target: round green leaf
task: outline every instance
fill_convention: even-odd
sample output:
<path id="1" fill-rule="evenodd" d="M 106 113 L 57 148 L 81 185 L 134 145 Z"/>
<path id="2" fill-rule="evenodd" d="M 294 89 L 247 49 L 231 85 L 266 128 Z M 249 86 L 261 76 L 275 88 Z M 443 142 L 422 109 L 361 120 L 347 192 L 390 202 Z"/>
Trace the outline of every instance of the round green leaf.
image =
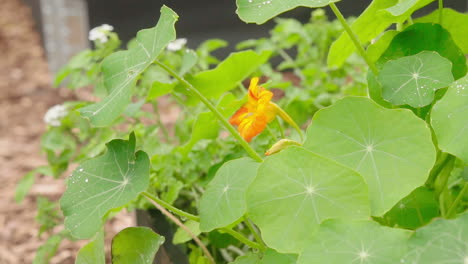
<path id="1" fill-rule="evenodd" d="M 259 168 L 257 176 L 247 191 L 247 197 L 248 215 L 257 225 L 260 229 L 265 243 L 270 247 L 282 253 L 299 253 L 307 241 L 313 237 L 315 231 L 323 220 L 330 218 L 362 219 L 369 216 L 369 205 L 367 193 L 367 187 L 361 176 L 355 172 L 332 161 L 319 156 L 302 148 L 296 147 L 290 147 L 277 154 L 268 157 Z"/>
<path id="2" fill-rule="evenodd" d="M 450 61 L 435 52 L 425 51 L 415 55 L 404 57 L 386 62 L 379 74 L 378 79 L 382 85 L 382 95 L 385 100 L 395 105 L 402 105 L 407 104 L 415 108 L 422 107 L 429 104 L 433 101 L 435 90 L 448 86 L 453 82 L 453 77 L 451 73 L 452 66 Z"/>
<path id="3" fill-rule="evenodd" d="M 105 264 L 105 260 L 104 237 L 104 232 L 100 230 L 97 234 L 95 238 L 87 244 L 80 249 L 75 260 L 75 264 Z"/>
<path id="4" fill-rule="evenodd" d="M 237 13 L 242 21 L 249 23 L 253 23 L 262 24 L 274 17 L 282 13 L 300 6 L 316 8 L 314 7 L 322 7 L 340 0 L 286 0 L 288 1 L 280 0 L 237 0 L 237 9 L 236 13 Z"/>
<path id="5" fill-rule="evenodd" d="M 75 238 L 84 239 L 92 237 L 99 229 L 102 224 L 102 217 L 111 209 L 122 206 L 136 198 L 138 194 L 146 189 L 149 182 L 149 159 L 146 153 L 142 151 L 135 152 L 135 137 L 132 132 L 128 141 L 124 140 L 113 140 L 107 144 L 108 151 L 103 155 L 84 162 L 75 170 L 67 182 L 67 189 L 60 200 L 61 208 L 65 217 L 65 226 Z"/>
<path id="6" fill-rule="evenodd" d="M 150 228 L 144 227 L 129 227 L 119 232 L 112 240 L 112 264 L 152 264 L 155 256 L 160 246 L 164 243 L 165 239 L 151 230 Z"/>
<path id="7" fill-rule="evenodd" d="M 244 215 L 246 211 L 246 204 L 245 195 L 247 188 L 256 176 L 259 163 L 247 158 L 233 160 L 225 163 L 217 172 L 214 178 L 208 186 L 200 201 L 200 230 L 207 232 L 217 228 L 224 227 L 234 222 Z"/>
<path id="8" fill-rule="evenodd" d="M 348 97 L 338 101 L 330 107 L 321 110 L 316 113 L 308 130 L 304 147 L 320 155 L 330 158 L 359 172 L 365 179 L 369 187 L 369 195 L 373 215 L 381 215 L 417 187 L 423 185 L 435 161 L 435 148 L 432 142 L 430 130 L 425 122 L 414 115 L 410 110 L 402 109 L 387 109 L 380 106 L 368 98 L 358 97 Z"/>
<path id="9" fill-rule="evenodd" d="M 423 51 L 434 51 L 452 62 L 452 73 L 454 78 L 458 79 L 466 75 L 467 71 L 466 59 L 464 54 L 453 40 L 449 32 L 438 24 L 426 23 L 417 23 L 408 27 L 394 37 L 390 45 L 378 61 L 379 66 L 380 65 L 390 60 L 394 60 L 403 57 L 417 54 Z"/>
<path id="10" fill-rule="evenodd" d="M 426 264 L 457 263 L 464 264 L 468 263 L 468 212 L 453 220 L 442 219 L 438 219 L 426 226 L 416 231 L 414 235 L 410 238 L 408 243 L 409 249 L 409 253 L 403 258 L 402 263 L 415 264 L 423 263 Z"/>
<path id="11" fill-rule="evenodd" d="M 426 224 L 431 220 L 439 215 L 439 205 L 434 192 L 426 187 L 419 187 L 412 192 L 412 193 L 401 200 L 389 211 L 383 216 L 386 225 L 409 229 L 415 229 Z"/>
<path id="12" fill-rule="evenodd" d="M 437 137 L 439 148 L 458 157 L 468 164 L 468 76 L 452 84 L 448 89 L 444 97 L 435 104 L 431 113 L 431 124 Z"/>
<path id="13" fill-rule="evenodd" d="M 400 259 L 406 251 L 406 242 L 410 233 L 409 231 L 384 227 L 372 221 L 354 221 L 330 220 L 323 223 L 312 241 L 309 242 L 299 257 L 298 264 L 320 264 L 324 263 L 331 264 L 356 263 L 379 264 L 391 264 L 400 263 Z"/>

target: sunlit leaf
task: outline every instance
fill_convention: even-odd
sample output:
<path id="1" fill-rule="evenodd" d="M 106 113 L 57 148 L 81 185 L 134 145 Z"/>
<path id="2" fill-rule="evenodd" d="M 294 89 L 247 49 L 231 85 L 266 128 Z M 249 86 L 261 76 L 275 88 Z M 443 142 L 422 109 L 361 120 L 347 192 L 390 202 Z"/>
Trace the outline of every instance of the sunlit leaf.
<path id="1" fill-rule="evenodd" d="M 403 14 L 396 16 L 392 15 L 387 9 L 393 7 L 398 4 L 398 0 L 374 0 L 367 8 L 354 22 L 351 26 L 352 29 L 362 44 L 366 44 L 376 37 L 394 23 L 402 23 L 416 10 L 434 1 L 435 0 L 423 0 L 411 1 L 412 6 L 406 10 Z M 356 49 L 347 33 L 343 32 L 337 40 L 332 45 L 328 57 L 328 66 L 341 67 L 346 60 Z"/>
<path id="2" fill-rule="evenodd" d="M 463 264 L 467 263 L 468 258 L 468 213 L 466 213 L 453 220 L 442 219 L 438 219 L 426 226 L 417 230 L 416 231 L 409 241 L 409 253 L 402 259 L 402 263 L 419 263 L 430 264 L 453 263 L 458 263 Z"/>
<path id="3" fill-rule="evenodd" d="M 247 209 L 245 195 L 247 188 L 256 176 L 259 163 L 247 158 L 242 158 L 224 163 L 208 186 L 200 201 L 200 229 L 205 232 L 211 231 L 216 228 L 224 227 L 234 222 L 240 218 L 245 214 Z"/>
<path id="4" fill-rule="evenodd" d="M 468 77 L 465 77 L 452 84 L 448 89 L 444 97 L 435 104 L 431 113 L 431 124 L 437 137 L 437 140 L 439 148 L 458 157 L 468 164 Z"/>
<path id="5" fill-rule="evenodd" d="M 462 51 L 455 43 L 447 30 L 437 24 L 427 23 L 416 23 L 406 28 L 401 32 L 395 36 L 386 51 L 382 55 L 378 61 L 378 65 L 381 65 L 390 60 L 394 60 L 403 57 L 417 54 L 426 51 L 435 51 L 441 56 L 451 61 L 452 63 L 452 73 L 454 78 L 458 79 L 465 76 L 467 72 L 466 58 Z"/>
<path id="6" fill-rule="evenodd" d="M 400 259 L 406 251 L 406 241 L 410 234 L 410 232 L 399 229 L 384 227 L 372 221 L 356 221 L 328 220 L 321 225 L 319 230 L 312 240 L 307 245 L 299 257 L 298 264 L 320 264 L 324 263 L 331 264 L 354 263 L 379 264 L 391 264 L 400 263 Z"/>
<path id="7" fill-rule="evenodd" d="M 159 248 L 164 242 L 165 238 L 157 234 L 147 227 L 129 227 L 119 232 L 112 240 L 112 264 L 152 264 L 155 256 Z"/>
<path id="8" fill-rule="evenodd" d="M 322 7 L 327 5 L 330 3 L 340 1 L 338 0 L 286 0 L 288 1 L 280 0 L 237 0 L 237 9 L 236 13 L 239 15 L 240 19 L 248 23 L 253 23 L 262 24 L 274 17 L 282 13 L 300 6 L 316 8 L 317 7 Z"/>
<path id="9" fill-rule="evenodd" d="M 106 126 L 111 124 L 123 111 L 126 105 L 130 103 L 133 88 L 139 75 L 150 65 L 151 65 L 160 53 L 169 42 L 175 39 L 175 33 L 174 24 L 179 16 L 170 9 L 164 5 L 161 9 L 161 15 L 157 25 L 152 28 L 139 31 L 136 38 L 137 45 L 125 51 L 119 51 L 112 54 L 105 59 L 102 64 L 105 85 L 110 94 L 100 102 L 88 106 L 80 109 L 80 113 L 89 119 L 94 126 Z"/>
<path id="10" fill-rule="evenodd" d="M 312 238 L 320 223 L 329 218 L 364 219 L 369 216 L 369 202 L 367 192 L 367 187 L 362 177 L 354 171 L 299 147 L 290 147 L 275 155 L 268 157 L 259 168 L 257 176 L 247 191 L 247 199 L 248 215 L 260 229 L 263 240 L 271 248 L 283 253 L 300 253 L 304 245 Z"/>
<path id="11" fill-rule="evenodd" d="M 450 85 L 453 81 L 453 77 L 451 73 L 452 64 L 449 60 L 441 56 L 435 52 L 424 51 L 415 55 L 404 57 L 386 62 L 379 73 L 378 79 L 382 87 L 382 95 L 385 100 L 395 105 L 402 105 L 407 104 L 416 108 L 426 106 L 432 102 L 434 98 L 434 94 L 436 90 Z"/>
<path id="12" fill-rule="evenodd" d="M 80 249 L 75 260 L 75 264 L 105 264 L 105 260 L 104 237 L 104 233 L 101 229 L 101 231 L 97 233 L 96 237 L 91 241 Z"/>
<path id="13" fill-rule="evenodd" d="M 359 172 L 365 179 L 369 187 L 369 194 L 373 216 L 378 216 L 389 210 L 396 203 L 416 188 L 424 184 L 435 161 L 435 148 L 432 142 L 431 133 L 426 123 L 414 115 L 410 110 L 402 109 L 391 110 L 382 107 L 367 98 L 355 97 L 348 97 L 338 101 L 330 107 L 320 110 L 315 114 L 311 124 L 308 129 L 304 147 L 320 155 L 330 158 Z"/>
<path id="14" fill-rule="evenodd" d="M 65 217 L 65 226 L 75 238 L 85 239 L 93 236 L 100 228 L 102 224 L 102 217 L 111 209 L 122 206 L 136 198 L 138 194 L 146 189 L 149 182 L 149 159 L 146 153 L 142 151 L 135 152 L 135 137 L 132 132 L 128 141 L 119 139 L 113 140 L 107 144 L 108 151 L 103 155 L 84 162 L 75 170 L 67 182 L 67 189 L 60 200 L 61 208 Z"/>

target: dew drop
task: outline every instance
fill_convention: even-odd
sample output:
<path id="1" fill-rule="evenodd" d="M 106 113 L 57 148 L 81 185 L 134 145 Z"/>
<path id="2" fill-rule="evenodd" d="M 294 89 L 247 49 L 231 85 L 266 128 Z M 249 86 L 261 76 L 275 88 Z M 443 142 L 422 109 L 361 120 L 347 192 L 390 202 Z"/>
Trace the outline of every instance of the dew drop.
<path id="1" fill-rule="evenodd" d="M 86 184 L 88 182 L 88 178 L 86 178 L 85 180 Z"/>
<path id="2" fill-rule="evenodd" d="M 83 170 L 83 168 L 81 168 L 80 167 L 79 172 L 82 172 Z"/>

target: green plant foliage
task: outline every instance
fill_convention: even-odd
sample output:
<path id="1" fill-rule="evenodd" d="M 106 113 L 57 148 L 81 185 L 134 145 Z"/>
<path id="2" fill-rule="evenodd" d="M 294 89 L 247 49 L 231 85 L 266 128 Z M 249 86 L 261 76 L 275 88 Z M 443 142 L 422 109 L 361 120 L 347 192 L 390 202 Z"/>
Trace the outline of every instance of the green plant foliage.
<path id="1" fill-rule="evenodd" d="M 460 13 L 452 9 L 448 8 L 443 9 L 442 23 L 442 27 L 448 31 L 456 44 L 462 50 L 464 54 L 468 54 L 468 27 L 464 26 L 468 24 L 468 14 Z M 426 16 L 416 19 L 415 22 L 420 23 L 438 23 L 440 18 L 440 12 L 441 11 L 437 10 Z"/>
<path id="2" fill-rule="evenodd" d="M 468 77 L 464 77 L 451 85 L 448 89 L 443 98 L 434 105 L 431 114 L 431 124 L 437 137 L 438 144 L 439 148 L 460 158 L 466 163 L 468 163 Z"/>
<path id="3" fill-rule="evenodd" d="M 101 231 L 97 233 L 94 239 L 80 249 L 75 260 L 75 264 L 105 264 L 104 238 L 104 233 L 102 229 Z"/>
<path id="4" fill-rule="evenodd" d="M 434 191 L 426 187 L 419 187 L 410 194 L 397 203 L 390 211 L 385 214 L 383 218 L 385 222 L 385 224 L 394 227 L 398 227 L 410 229 L 415 229 L 426 224 L 431 220 L 439 215 L 439 206 Z"/>
<path id="5" fill-rule="evenodd" d="M 438 219 L 426 226 L 416 231 L 410 239 L 408 243 L 409 247 L 409 253 L 403 259 L 404 263 L 425 263 L 429 264 L 452 263 L 465 263 L 467 260 L 468 222 L 468 213 L 465 213 L 458 218 L 452 220 L 442 219 Z"/>
<path id="6" fill-rule="evenodd" d="M 435 0 L 408 0 L 404 1 L 390 0 L 374 0 L 360 16 L 356 20 L 351 26 L 352 29 L 357 36 L 361 43 L 366 44 L 385 30 L 393 23 L 402 23 L 416 10 L 434 1 Z M 333 44 L 328 55 L 328 65 L 332 67 L 341 67 L 345 61 L 356 49 L 347 33 L 343 32 L 337 40 Z M 404 11 L 401 15 L 395 16 L 387 9 L 392 8 L 392 7 L 399 11 Z M 398 7 L 398 2 L 402 3 L 405 2 L 405 8 Z"/>
<path id="7" fill-rule="evenodd" d="M 155 256 L 159 248 L 164 242 L 165 238 L 153 232 L 150 228 L 144 227 L 129 227 L 119 232 L 112 240 L 112 264 L 126 264 L 130 263 L 135 264 L 152 264 Z"/>
<path id="8" fill-rule="evenodd" d="M 286 1 L 276 0 L 237 0 L 237 9 L 236 13 L 238 14 L 240 19 L 248 23 L 253 23 L 262 24 L 274 17 L 282 13 L 300 6 L 311 7 L 313 8 L 325 6 L 333 2 L 336 2 L 340 0 L 290 0 Z"/>
<path id="9" fill-rule="evenodd" d="M 452 65 L 450 61 L 435 52 L 424 51 L 415 55 L 404 57 L 386 62 L 382 67 L 378 77 L 379 81 L 382 86 L 382 94 L 384 99 L 395 105 L 402 105 L 407 104 L 416 108 L 425 106 L 431 103 L 434 99 L 434 94 L 436 90 L 450 85 L 453 81 L 453 77 L 451 73 Z"/>
<path id="10" fill-rule="evenodd" d="M 377 63 L 382 64 L 390 60 L 394 60 L 403 57 L 417 54 L 423 51 L 434 51 L 452 62 L 452 71 L 454 79 L 458 79 L 466 75 L 467 71 L 466 59 L 463 53 L 453 40 L 449 32 L 438 24 L 424 23 L 417 23 L 406 28 L 394 37 L 391 43 Z"/>
<path id="11" fill-rule="evenodd" d="M 31 188 L 35 181 L 36 172 L 37 171 L 33 170 L 29 172 L 17 183 L 15 194 L 15 201 L 18 203 L 22 202 Z"/>
<path id="12" fill-rule="evenodd" d="M 58 234 L 50 236 L 45 243 L 38 248 L 35 256 L 33 262 L 33 264 L 46 264 L 50 263 L 50 259 L 54 256 L 57 251 L 60 244 L 63 241 L 64 237 L 59 234 Z"/>
<path id="13" fill-rule="evenodd" d="M 176 86 L 177 83 L 173 82 L 174 83 L 166 83 L 155 81 L 153 83 L 146 99 L 147 101 L 151 101 L 157 98 L 167 94 L 171 93 Z"/>
<path id="14" fill-rule="evenodd" d="M 385 109 L 367 98 L 353 97 L 347 97 L 337 102 L 331 107 L 317 111 L 307 131 L 307 138 L 304 147 L 318 154 L 332 159 L 359 172 L 365 179 L 369 187 L 369 196 L 373 215 L 378 216 L 390 209 L 393 205 L 419 186 L 423 185 L 435 161 L 435 149 L 432 143 L 431 134 L 429 129 L 425 122 L 415 116 L 411 111 L 402 109 L 396 110 Z"/>
<path id="15" fill-rule="evenodd" d="M 373 221 L 355 221 L 329 220 L 321 225 L 319 230 L 316 235 L 306 246 L 304 250 L 299 257 L 298 264 L 311 264 L 328 263 L 332 264 L 355 263 L 367 263 L 371 264 L 394 263 L 400 263 L 400 259 L 406 251 L 406 241 L 409 236 L 410 232 L 399 229 L 394 229 L 381 226 Z"/>
<path id="16" fill-rule="evenodd" d="M 84 162 L 75 170 L 67 183 L 67 189 L 60 200 L 61 208 L 65 217 L 65 225 L 74 237 L 83 239 L 92 237 L 99 229 L 102 224 L 102 217 L 111 209 L 119 207 L 131 201 L 141 192 L 147 188 L 149 180 L 149 159 L 145 152 L 139 151 L 135 153 L 135 137 L 132 133 L 128 141 L 119 139 L 113 140 L 107 144 L 108 151 L 103 155 Z"/>
<path id="17" fill-rule="evenodd" d="M 245 256 L 241 256 L 237 258 L 236 259 L 233 263 L 232 261 L 231 264 L 258 264 L 259 260 L 260 262 L 260 257 L 256 254 L 249 254 Z"/>
<path id="18" fill-rule="evenodd" d="M 297 256 L 298 255 L 292 254 L 281 254 L 271 249 L 267 249 L 264 254 L 262 259 L 257 263 L 260 264 L 296 264 Z"/>
<path id="19" fill-rule="evenodd" d="M 125 108 L 126 105 L 130 103 L 133 88 L 139 75 L 154 61 L 169 42 L 175 39 L 175 33 L 174 24 L 179 16 L 170 9 L 164 5 L 161 9 L 161 15 L 160 19 L 155 27 L 150 29 L 141 30 L 137 35 L 136 41 L 138 45 L 128 50 L 114 53 L 106 58 L 102 64 L 105 86 L 110 94 L 100 102 L 80 109 L 80 113 L 89 119 L 94 126 L 106 126 L 111 124 Z"/>
<path id="20" fill-rule="evenodd" d="M 181 244 L 186 242 L 192 240 L 192 238 L 184 229 L 180 228 L 178 228 L 174 235 L 173 240 L 173 244 Z M 199 222 L 189 220 L 183 224 L 196 236 L 198 236 L 201 232 L 199 226 L 200 226 Z"/>
<path id="21" fill-rule="evenodd" d="M 247 51 L 237 52 L 230 55 L 214 69 L 201 72 L 193 76 L 188 76 L 186 79 L 204 95 L 209 98 L 219 98 L 224 93 L 236 87 L 239 83 L 245 79 L 261 65 L 267 61 L 271 54 L 271 52 L 266 51 L 259 54 L 253 51 L 249 50 Z"/>
<path id="22" fill-rule="evenodd" d="M 396 30 L 388 30 L 383 33 L 376 41 L 376 42 L 368 46 L 367 51 L 366 49 L 367 55 L 371 61 L 375 63 L 385 51 L 387 49 L 395 35 L 396 35 L 400 32 Z"/>
<path id="23" fill-rule="evenodd" d="M 265 243 L 270 247 L 280 252 L 291 253 L 300 253 L 303 247 L 313 236 L 320 223 L 329 218 L 363 219 L 369 216 L 369 205 L 367 193 L 367 187 L 363 179 L 356 173 L 331 161 L 316 155 L 302 148 L 296 147 L 291 147 L 266 159 L 259 168 L 258 175 L 247 191 L 247 199 L 248 215 L 257 225 L 260 229 Z"/>
<path id="24" fill-rule="evenodd" d="M 234 222 L 240 218 L 245 214 L 247 209 L 245 195 L 247 188 L 256 176 L 259 163 L 247 158 L 243 158 L 224 163 L 208 186 L 200 201 L 200 229 L 205 232 L 218 228 L 226 226 Z M 223 211 L 223 215 L 218 213 Z"/>

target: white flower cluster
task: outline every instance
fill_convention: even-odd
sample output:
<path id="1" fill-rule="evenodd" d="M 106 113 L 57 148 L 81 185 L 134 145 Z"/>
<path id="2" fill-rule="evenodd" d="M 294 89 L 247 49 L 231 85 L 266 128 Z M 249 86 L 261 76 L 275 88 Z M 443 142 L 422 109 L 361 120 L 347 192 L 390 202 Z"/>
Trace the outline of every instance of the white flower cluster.
<path id="1" fill-rule="evenodd" d="M 108 41 L 108 33 L 114 30 L 113 26 L 107 24 L 103 24 L 103 25 L 96 27 L 90 30 L 89 35 L 89 40 L 94 41 L 98 40 L 102 43 L 104 43 Z"/>
<path id="2" fill-rule="evenodd" d="M 67 108 L 63 105 L 56 105 L 48 109 L 48 110 L 44 116 L 44 122 L 49 125 L 51 126 L 55 126 L 56 127 L 61 125 L 61 119 L 63 119 L 66 115 L 67 117 L 68 112 Z"/>
<path id="3" fill-rule="evenodd" d="M 167 50 L 172 51 L 177 51 L 183 48 L 186 43 L 187 43 L 187 39 L 185 38 L 180 38 L 170 42 L 167 46 Z"/>

